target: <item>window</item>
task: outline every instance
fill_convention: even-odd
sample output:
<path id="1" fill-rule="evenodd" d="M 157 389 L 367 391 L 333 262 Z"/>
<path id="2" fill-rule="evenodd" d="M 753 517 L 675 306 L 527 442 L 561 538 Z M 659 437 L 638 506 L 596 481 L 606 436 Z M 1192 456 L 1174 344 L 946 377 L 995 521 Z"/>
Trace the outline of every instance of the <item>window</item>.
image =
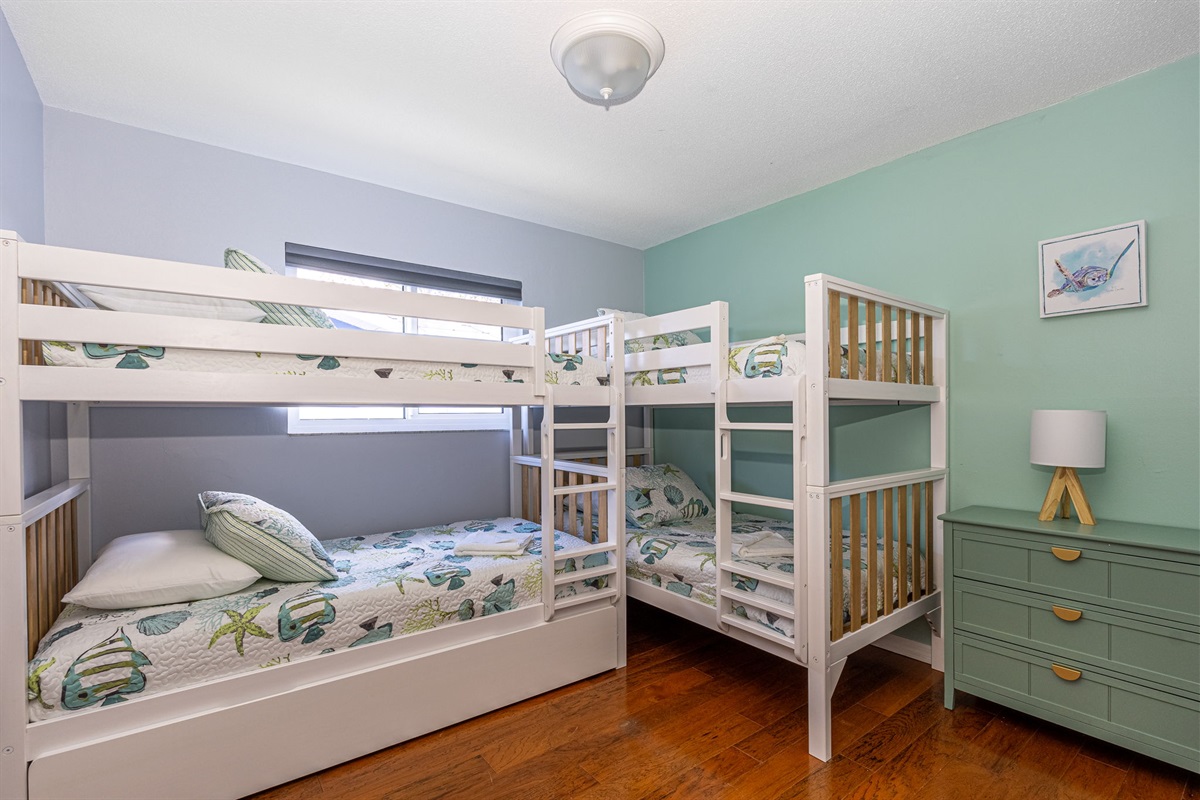
<path id="1" fill-rule="evenodd" d="M 520 302 L 521 287 L 519 282 L 297 245 L 289 244 L 285 246 L 288 273 L 301 278 L 396 291 L 469 299 L 485 302 Z M 341 433 L 407 431 L 508 429 L 511 425 L 510 414 L 502 407 L 387 406 L 379 407 L 310 407 L 288 408 L 288 433 Z M 501 341 L 504 333 L 499 327 L 333 309 L 324 309 L 337 327 L 378 331 Z"/>

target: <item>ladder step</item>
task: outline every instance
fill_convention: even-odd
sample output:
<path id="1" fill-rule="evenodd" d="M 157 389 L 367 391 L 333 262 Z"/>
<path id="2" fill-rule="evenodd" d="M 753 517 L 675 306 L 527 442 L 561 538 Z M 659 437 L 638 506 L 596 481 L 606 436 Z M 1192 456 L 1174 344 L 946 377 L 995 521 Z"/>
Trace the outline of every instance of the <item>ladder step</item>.
<path id="1" fill-rule="evenodd" d="M 605 491 L 616 488 L 616 483 L 607 482 L 605 483 L 597 483 L 579 484 L 568 486 L 553 487 L 553 496 L 561 496 L 603 491 Z"/>
<path id="2" fill-rule="evenodd" d="M 740 629 L 790 648 L 794 647 L 794 641 L 790 638 L 771 630 L 757 622 L 745 619 L 734 614 L 722 614 L 720 618 L 723 622 Z"/>
<path id="3" fill-rule="evenodd" d="M 555 576 L 554 583 L 557 586 L 614 574 L 618 571 L 616 565 L 606 565 L 598 567 L 572 571 Z"/>
<path id="4" fill-rule="evenodd" d="M 776 601 L 760 597 L 755 594 L 735 589 L 722 589 L 720 595 L 735 602 L 756 607 L 761 610 L 770 612 L 794 621 L 795 613 L 791 607 Z"/>
<path id="5" fill-rule="evenodd" d="M 603 590 L 579 594 L 566 598 L 556 598 L 553 603 L 554 610 L 563 609 L 582 604 L 616 597 L 618 594 L 616 587 Z"/>
<path id="6" fill-rule="evenodd" d="M 751 431 L 774 431 L 789 432 L 795 429 L 793 423 L 722 423 L 718 425 L 719 430 L 736 431 L 740 430 Z"/>
<path id="7" fill-rule="evenodd" d="M 734 492 L 720 492 L 719 499 L 725 501 L 742 503 L 788 510 L 794 510 L 794 501 L 790 499 L 772 497 Z"/>
<path id="8" fill-rule="evenodd" d="M 616 552 L 616 545 L 613 543 L 607 542 L 574 549 L 569 551 L 556 551 L 554 555 L 555 563 L 570 557 L 580 558 L 597 553 L 612 552 Z"/>
<path id="9" fill-rule="evenodd" d="M 555 430 L 611 430 L 616 428 L 615 423 L 554 423 L 551 427 Z"/>
<path id="10" fill-rule="evenodd" d="M 721 569 L 747 578 L 751 578 L 787 589 L 792 590 L 795 586 L 794 578 L 783 573 L 767 571 L 752 565 L 734 562 L 724 562 L 720 564 Z"/>

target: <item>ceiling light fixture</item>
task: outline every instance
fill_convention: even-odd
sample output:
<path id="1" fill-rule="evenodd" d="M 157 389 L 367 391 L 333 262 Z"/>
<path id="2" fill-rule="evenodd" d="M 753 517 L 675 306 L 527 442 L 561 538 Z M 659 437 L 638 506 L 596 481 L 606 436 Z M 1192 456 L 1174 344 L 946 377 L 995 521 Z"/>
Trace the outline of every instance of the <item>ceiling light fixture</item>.
<path id="1" fill-rule="evenodd" d="M 618 11 L 595 11 L 574 18 L 558 29 L 551 42 L 551 56 L 556 66 L 576 93 L 589 102 L 606 106 L 624 102 L 637 95 L 661 63 L 665 52 L 665 45 L 661 34 L 646 20 L 630 13 Z"/>

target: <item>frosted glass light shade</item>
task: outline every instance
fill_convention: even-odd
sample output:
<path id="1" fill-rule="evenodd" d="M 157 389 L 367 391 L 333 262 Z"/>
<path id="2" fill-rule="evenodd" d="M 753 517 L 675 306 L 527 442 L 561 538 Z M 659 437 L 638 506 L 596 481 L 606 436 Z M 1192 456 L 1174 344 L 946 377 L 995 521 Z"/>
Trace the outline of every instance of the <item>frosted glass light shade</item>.
<path id="1" fill-rule="evenodd" d="M 593 100 L 618 102 L 635 94 L 644 86 L 649 73 L 650 57 L 645 48 L 631 38 L 613 33 L 585 38 L 567 49 L 564 54 L 562 68 L 568 83 L 579 93 Z"/>
<path id="2" fill-rule="evenodd" d="M 665 47 L 661 34 L 647 21 L 635 15 L 618 11 L 599 11 L 584 14 L 565 23 L 555 34 L 551 43 L 551 56 L 556 66 L 577 93 L 591 102 L 607 105 L 621 102 L 635 96 L 655 72 L 663 59 Z"/>
<path id="3" fill-rule="evenodd" d="M 1100 468 L 1105 466 L 1106 440 L 1106 412 L 1087 410 L 1036 410 L 1032 412 L 1030 435 L 1030 463 L 1058 467 L 1087 468 Z"/>

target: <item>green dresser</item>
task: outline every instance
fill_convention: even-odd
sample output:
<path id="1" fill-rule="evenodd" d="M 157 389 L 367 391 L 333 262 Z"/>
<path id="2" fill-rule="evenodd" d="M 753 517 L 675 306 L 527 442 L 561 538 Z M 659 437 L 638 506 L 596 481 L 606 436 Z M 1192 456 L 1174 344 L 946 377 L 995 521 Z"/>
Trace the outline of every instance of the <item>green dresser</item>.
<path id="1" fill-rule="evenodd" d="M 1070 520 L 1038 521 L 1036 511 L 1017 511 L 974 506 L 946 514 L 944 620 L 946 708 L 954 708 L 955 689 L 987 699 L 1200 773 L 1200 531 L 1102 520 L 1092 527 Z"/>

